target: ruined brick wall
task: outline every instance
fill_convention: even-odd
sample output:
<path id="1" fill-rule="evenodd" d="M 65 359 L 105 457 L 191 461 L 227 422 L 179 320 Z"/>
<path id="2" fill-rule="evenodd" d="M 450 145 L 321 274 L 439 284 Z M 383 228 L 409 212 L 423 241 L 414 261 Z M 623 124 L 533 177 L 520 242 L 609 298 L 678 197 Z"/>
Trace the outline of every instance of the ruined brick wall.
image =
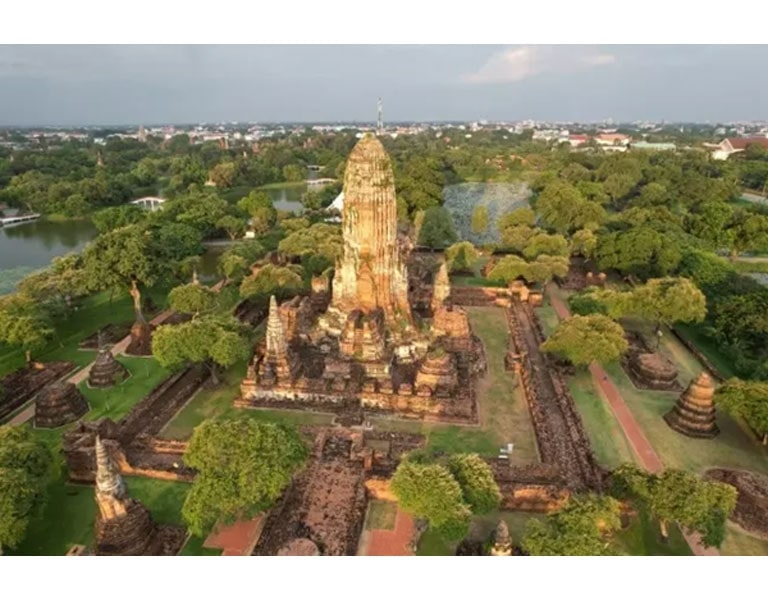
<path id="1" fill-rule="evenodd" d="M 47 362 L 40 368 L 33 366 L 26 366 L 3 377 L 0 381 L 0 422 L 33 398 L 48 385 L 60 379 L 74 369 L 76 365 L 72 362 L 66 361 Z"/>
<path id="2" fill-rule="evenodd" d="M 502 306 L 509 301 L 510 291 L 506 288 L 483 287 L 461 286 L 453 286 L 451 293 L 451 299 L 454 304 L 466 306 Z"/>

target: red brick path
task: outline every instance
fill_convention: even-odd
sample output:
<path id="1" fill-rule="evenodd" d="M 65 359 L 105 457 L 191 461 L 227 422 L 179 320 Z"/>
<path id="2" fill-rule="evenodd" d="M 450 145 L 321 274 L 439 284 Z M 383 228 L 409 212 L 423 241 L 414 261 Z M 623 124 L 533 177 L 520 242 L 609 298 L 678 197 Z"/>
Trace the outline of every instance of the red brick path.
<path id="1" fill-rule="evenodd" d="M 206 539 L 203 545 L 206 548 L 215 548 L 223 550 L 222 556 L 247 556 L 251 554 L 257 542 L 263 528 L 265 518 L 261 515 L 257 515 L 255 518 L 249 521 L 239 521 L 231 525 L 219 528 L 210 534 Z"/>
<path id="2" fill-rule="evenodd" d="M 413 520 L 410 515 L 402 511 L 398 508 L 395 522 L 395 526 L 393 530 L 385 530 L 377 529 L 366 532 L 368 536 L 368 540 L 367 547 L 363 550 L 364 555 L 371 556 L 411 556 L 412 552 L 408 548 L 415 529 Z"/>
<path id="3" fill-rule="evenodd" d="M 663 463 L 646 437 L 640 426 L 624 401 L 617 387 L 600 364 L 593 362 L 588 366 L 595 385 L 607 402 L 617 420 L 621 426 L 630 444 L 644 467 L 651 472 L 661 472 L 664 468 Z M 685 539 L 696 556 L 711 555 L 720 555 L 716 548 L 708 548 L 703 545 L 698 534 L 684 534 Z M 566 304 L 555 294 L 555 284 L 550 283 L 548 289 L 548 295 L 553 308 L 560 319 L 565 319 L 571 316 Z"/>

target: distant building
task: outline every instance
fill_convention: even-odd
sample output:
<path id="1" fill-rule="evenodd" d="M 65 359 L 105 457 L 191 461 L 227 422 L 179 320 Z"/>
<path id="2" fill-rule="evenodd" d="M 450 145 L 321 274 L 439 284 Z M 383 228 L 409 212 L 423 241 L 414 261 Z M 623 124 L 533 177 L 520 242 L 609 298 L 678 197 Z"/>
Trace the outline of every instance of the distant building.
<path id="1" fill-rule="evenodd" d="M 713 159 L 724 160 L 734 154 L 745 151 L 748 146 L 754 144 L 759 146 L 768 151 L 768 137 L 733 137 L 724 139 L 712 153 Z"/>
<path id="2" fill-rule="evenodd" d="M 589 136 L 584 134 L 572 134 L 568 136 L 568 143 L 573 147 L 577 147 L 583 145 L 589 141 Z"/>
<path id="3" fill-rule="evenodd" d="M 595 138 L 597 143 L 602 146 L 627 146 L 631 141 L 631 137 L 620 133 L 599 133 Z"/>
<path id="4" fill-rule="evenodd" d="M 656 143 L 643 141 L 639 141 L 630 143 L 630 149 L 653 151 L 672 151 L 676 150 L 676 145 L 673 143 L 661 143 L 663 142 Z"/>

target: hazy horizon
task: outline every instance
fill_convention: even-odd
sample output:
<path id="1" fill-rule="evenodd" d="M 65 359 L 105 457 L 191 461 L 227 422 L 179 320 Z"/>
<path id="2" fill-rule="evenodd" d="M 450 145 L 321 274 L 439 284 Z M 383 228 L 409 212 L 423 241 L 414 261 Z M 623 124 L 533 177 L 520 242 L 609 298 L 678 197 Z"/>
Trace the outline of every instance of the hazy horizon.
<path id="1" fill-rule="evenodd" d="M 60 46 L 0 45 L 0 124 L 7 127 L 86 126 L 106 127 L 115 126 L 236 122 L 287 123 L 372 123 L 376 117 L 376 98 L 383 97 L 385 122 L 494 121 L 534 120 L 572 122 L 628 122 L 642 120 L 697 123 L 765 120 L 768 103 L 768 80 L 757 75 L 768 61 L 768 46 L 545 45 L 527 46 L 434 45 L 414 46 L 291 45 L 275 46 L 168 45 Z"/>

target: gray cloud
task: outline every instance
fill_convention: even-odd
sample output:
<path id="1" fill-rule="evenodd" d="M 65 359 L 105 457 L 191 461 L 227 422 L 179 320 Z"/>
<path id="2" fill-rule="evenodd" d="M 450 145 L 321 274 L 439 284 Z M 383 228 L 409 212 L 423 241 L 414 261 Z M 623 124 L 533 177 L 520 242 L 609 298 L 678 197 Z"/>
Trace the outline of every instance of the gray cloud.
<path id="1" fill-rule="evenodd" d="M 383 97 L 386 120 L 558 119 L 569 120 L 619 119 L 716 120 L 768 118 L 768 80 L 761 76 L 768 61 L 768 46 L 392 46 L 288 45 L 240 46 L 74 46 L 0 46 L 0 124 L 123 124 L 235 120 L 372 121 L 377 97 Z"/>

